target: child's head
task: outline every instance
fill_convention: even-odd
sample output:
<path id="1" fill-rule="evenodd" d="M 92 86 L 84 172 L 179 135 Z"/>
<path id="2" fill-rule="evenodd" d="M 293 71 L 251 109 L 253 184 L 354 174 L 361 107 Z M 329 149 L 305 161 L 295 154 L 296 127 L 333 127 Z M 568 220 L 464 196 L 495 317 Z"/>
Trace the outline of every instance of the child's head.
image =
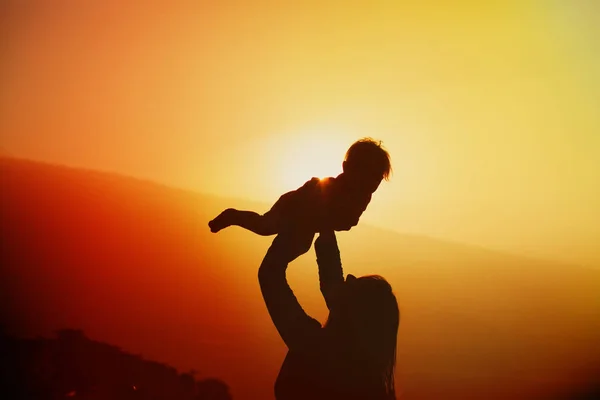
<path id="1" fill-rule="evenodd" d="M 347 151 L 343 165 L 343 172 L 363 189 L 371 192 L 375 191 L 383 179 L 388 180 L 392 171 L 390 157 L 389 153 L 382 147 L 381 141 L 377 141 L 371 138 L 364 138 L 355 142 Z"/>

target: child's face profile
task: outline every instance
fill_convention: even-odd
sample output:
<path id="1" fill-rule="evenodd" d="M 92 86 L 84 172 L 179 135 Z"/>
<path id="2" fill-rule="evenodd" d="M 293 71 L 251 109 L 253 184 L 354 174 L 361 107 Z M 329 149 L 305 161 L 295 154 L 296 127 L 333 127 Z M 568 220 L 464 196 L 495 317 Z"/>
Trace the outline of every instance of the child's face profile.
<path id="1" fill-rule="evenodd" d="M 374 176 L 370 177 L 364 181 L 364 189 L 368 192 L 372 194 L 373 193 L 377 190 L 383 178 L 379 176 Z"/>
<path id="2" fill-rule="evenodd" d="M 352 174 L 349 183 L 351 191 L 359 193 L 364 193 L 371 194 L 375 192 L 378 188 L 383 178 L 378 174 L 377 174 L 365 172 L 361 173 L 356 173 Z"/>
<path id="3" fill-rule="evenodd" d="M 343 165 L 345 174 L 347 174 L 349 179 L 348 180 L 349 189 L 356 192 L 372 194 L 377 190 L 383 178 L 382 173 L 378 170 L 367 168 L 362 168 L 355 166 L 350 166 L 345 161 Z"/>

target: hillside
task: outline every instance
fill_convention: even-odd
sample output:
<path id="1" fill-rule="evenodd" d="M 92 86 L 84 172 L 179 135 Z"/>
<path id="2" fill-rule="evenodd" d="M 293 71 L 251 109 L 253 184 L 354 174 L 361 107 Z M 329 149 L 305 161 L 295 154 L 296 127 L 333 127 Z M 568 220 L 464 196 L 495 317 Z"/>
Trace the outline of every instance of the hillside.
<path id="1" fill-rule="evenodd" d="M 229 383 L 234 399 L 272 398 L 272 385 L 286 351 L 268 317 L 258 289 L 256 271 L 270 240 L 235 228 L 211 235 L 206 222 L 227 206 L 265 211 L 269 205 L 197 194 L 123 176 L 0 157 L 1 266 L 2 320 L 12 334 L 47 335 L 64 327 L 82 329 L 93 339 L 112 343 L 153 359 L 160 359 L 184 371 L 193 368 L 206 376 L 216 376 Z M 600 369 L 600 271 L 529 259 L 422 237 L 403 235 L 362 225 L 338 236 L 345 270 L 354 274 L 381 273 L 394 287 L 402 312 L 398 346 L 398 377 L 401 399 L 536 399 L 591 383 Z M 290 266 L 290 282 L 307 311 L 324 321 L 327 315 L 319 293 L 313 251 Z"/>

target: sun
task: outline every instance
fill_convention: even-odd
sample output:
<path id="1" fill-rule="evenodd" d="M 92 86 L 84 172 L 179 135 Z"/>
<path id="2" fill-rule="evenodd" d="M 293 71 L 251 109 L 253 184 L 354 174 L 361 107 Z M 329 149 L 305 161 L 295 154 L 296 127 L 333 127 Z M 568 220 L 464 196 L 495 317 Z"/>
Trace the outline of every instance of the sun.
<path id="1" fill-rule="evenodd" d="M 344 156 L 348 146 L 344 141 L 330 134 L 328 135 L 323 132 L 314 132 L 310 134 L 299 134 L 296 136 L 286 138 L 285 143 L 278 151 L 280 155 L 278 165 L 279 171 L 278 175 L 283 190 L 292 190 L 298 188 L 307 181 L 314 177 L 321 178 L 332 176 L 336 176 L 342 172 L 342 164 Z"/>

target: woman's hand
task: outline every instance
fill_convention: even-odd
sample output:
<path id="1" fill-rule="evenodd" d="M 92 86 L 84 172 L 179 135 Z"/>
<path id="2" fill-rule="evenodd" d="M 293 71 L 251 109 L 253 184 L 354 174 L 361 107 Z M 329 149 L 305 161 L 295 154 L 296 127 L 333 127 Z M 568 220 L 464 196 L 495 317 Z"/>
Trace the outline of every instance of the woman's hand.
<path id="1" fill-rule="evenodd" d="M 339 250 L 336 237 L 335 231 L 331 230 L 321 232 L 315 242 L 315 250 L 318 258 L 320 254 L 334 253 L 332 254 L 339 254 Z"/>
<path id="2" fill-rule="evenodd" d="M 294 260 L 301 255 L 309 251 L 311 247 L 314 236 L 313 232 L 297 230 L 286 231 L 277 235 L 272 244 L 269 250 L 269 253 L 273 253 L 280 257 L 281 261 L 288 263 Z"/>

